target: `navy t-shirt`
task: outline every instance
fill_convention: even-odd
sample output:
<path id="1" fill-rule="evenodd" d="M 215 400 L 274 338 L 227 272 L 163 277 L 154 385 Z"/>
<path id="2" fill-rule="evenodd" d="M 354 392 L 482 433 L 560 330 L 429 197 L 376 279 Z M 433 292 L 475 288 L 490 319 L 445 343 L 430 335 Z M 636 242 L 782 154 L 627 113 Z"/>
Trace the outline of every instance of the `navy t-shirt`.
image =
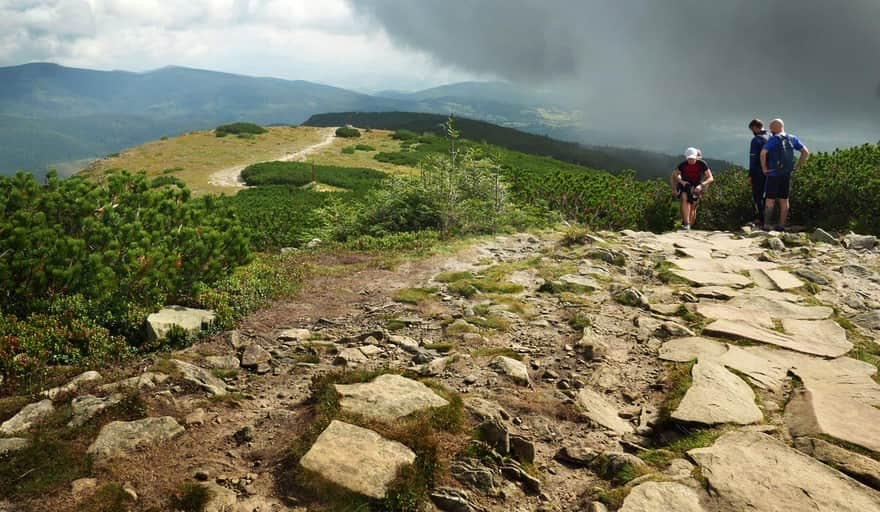
<path id="1" fill-rule="evenodd" d="M 769 175 L 773 176 L 777 175 L 773 172 L 776 164 L 781 158 L 782 143 L 780 135 L 786 135 L 789 139 L 794 149 L 798 151 L 802 150 L 804 146 L 795 135 L 782 133 L 770 136 L 763 148 L 768 151 L 767 160 L 767 166 L 770 171 Z"/>
<path id="2" fill-rule="evenodd" d="M 753 137 L 750 146 L 749 175 L 753 177 L 763 176 L 763 172 L 760 160 L 760 154 L 768 140 L 769 136 L 767 130 L 763 130 Z"/>

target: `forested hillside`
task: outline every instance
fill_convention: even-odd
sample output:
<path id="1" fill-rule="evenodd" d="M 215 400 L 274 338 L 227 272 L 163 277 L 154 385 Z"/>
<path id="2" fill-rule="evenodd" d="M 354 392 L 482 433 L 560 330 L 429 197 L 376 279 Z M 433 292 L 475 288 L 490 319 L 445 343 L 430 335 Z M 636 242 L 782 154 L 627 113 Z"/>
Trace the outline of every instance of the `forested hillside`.
<path id="1" fill-rule="evenodd" d="M 563 141 L 467 118 L 457 118 L 456 122 L 463 138 L 479 142 L 484 142 L 528 154 L 546 156 L 585 167 L 606 170 L 616 173 L 625 170 L 635 170 L 639 179 L 649 179 L 668 176 L 671 171 L 682 159 L 678 156 L 634 149 L 592 146 Z M 368 113 L 350 112 L 313 115 L 304 124 L 308 126 L 337 126 L 350 123 L 360 127 L 395 130 L 403 129 L 418 133 L 442 133 L 446 117 L 441 115 L 405 112 Z M 730 162 L 708 159 L 710 166 L 716 170 L 725 170 L 734 166 Z"/>

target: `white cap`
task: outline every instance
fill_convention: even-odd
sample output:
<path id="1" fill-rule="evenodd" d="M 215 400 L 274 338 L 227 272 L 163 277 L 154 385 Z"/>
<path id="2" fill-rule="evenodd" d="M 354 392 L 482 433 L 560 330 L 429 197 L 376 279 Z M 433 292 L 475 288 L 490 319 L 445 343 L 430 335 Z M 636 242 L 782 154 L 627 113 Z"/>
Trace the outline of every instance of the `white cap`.
<path id="1" fill-rule="evenodd" d="M 690 147 L 685 150 L 684 154 L 685 158 L 690 159 L 698 159 L 701 155 L 701 153 L 698 148 Z"/>

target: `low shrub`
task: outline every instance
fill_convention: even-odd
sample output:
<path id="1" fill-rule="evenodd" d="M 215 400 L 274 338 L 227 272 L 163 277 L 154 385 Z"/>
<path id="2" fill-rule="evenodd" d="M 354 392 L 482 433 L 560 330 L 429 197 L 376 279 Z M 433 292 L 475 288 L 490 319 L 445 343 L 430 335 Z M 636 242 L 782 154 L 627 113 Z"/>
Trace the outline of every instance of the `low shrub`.
<path id="1" fill-rule="evenodd" d="M 357 138 L 361 137 L 361 133 L 358 129 L 351 127 L 339 127 L 335 132 L 336 137 L 345 138 Z"/>
<path id="2" fill-rule="evenodd" d="M 236 135 L 258 135 L 268 132 L 265 128 L 253 123 L 241 122 L 221 125 L 215 128 L 215 135 L 218 137 L 224 137 L 231 134 Z"/>

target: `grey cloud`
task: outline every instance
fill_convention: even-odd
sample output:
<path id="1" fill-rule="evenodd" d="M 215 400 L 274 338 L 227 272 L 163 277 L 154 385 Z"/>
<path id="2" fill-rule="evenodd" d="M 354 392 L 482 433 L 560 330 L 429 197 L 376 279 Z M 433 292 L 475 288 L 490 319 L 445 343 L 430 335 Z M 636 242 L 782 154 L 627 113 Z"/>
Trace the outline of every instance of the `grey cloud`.
<path id="1" fill-rule="evenodd" d="M 572 105 L 582 108 L 589 124 L 629 134 L 641 141 L 680 138 L 682 134 L 728 131 L 754 115 L 787 117 L 794 126 L 820 123 L 832 130 L 851 122 L 868 127 L 857 136 L 880 139 L 880 89 L 876 86 L 880 68 L 880 0 L 815 1 L 727 0 L 721 2 L 698 0 L 448 0 L 444 2 L 398 2 L 394 0 L 349 0 L 357 13 L 380 24 L 395 43 L 429 53 L 437 61 L 477 73 L 491 74 L 524 84 L 547 84 L 565 92 Z"/>

